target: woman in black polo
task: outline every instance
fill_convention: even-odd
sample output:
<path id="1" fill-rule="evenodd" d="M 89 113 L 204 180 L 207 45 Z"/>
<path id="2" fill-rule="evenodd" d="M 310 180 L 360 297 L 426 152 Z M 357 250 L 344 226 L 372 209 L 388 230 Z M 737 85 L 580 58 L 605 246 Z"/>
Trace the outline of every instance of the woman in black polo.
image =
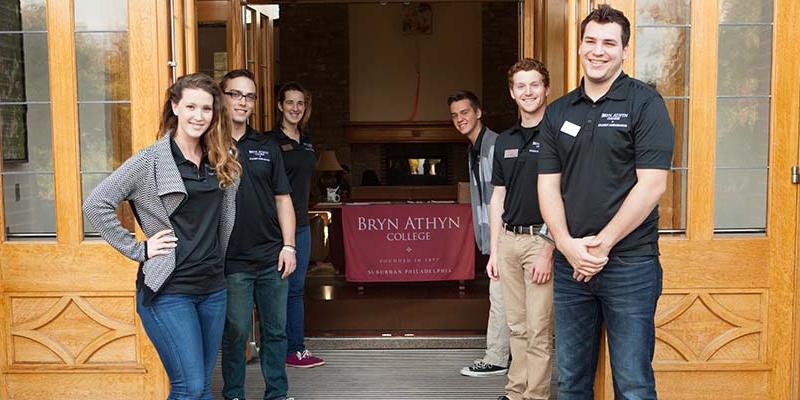
<path id="1" fill-rule="evenodd" d="M 211 374 L 216 363 L 225 321 L 226 291 L 224 272 L 225 251 L 235 217 L 235 199 L 241 167 L 236 158 L 237 151 L 231 139 L 231 122 L 221 91 L 212 79 L 202 73 L 180 77 L 168 90 L 161 117 L 158 141 L 129 159 L 96 187 L 84 203 L 84 210 L 88 220 L 109 244 L 126 256 L 140 263 L 136 285 L 136 308 L 145 331 L 156 349 L 170 380 L 170 399 L 194 399 L 211 400 Z M 114 209 L 124 200 L 131 204 L 138 223 L 147 237 L 147 241 L 138 241 L 121 224 Z"/>
<path id="2" fill-rule="evenodd" d="M 325 364 L 324 360 L 311 354 L 304 346 L 304 315 L 303 294 L 306 274 L 310 256 L 310 233 L 308 213 L 308 207 L 311 179 L 316 163 L 314 148 L 309 139 L 307 128 L 311 112 L 311 94 L 297 82 L 288 82 L 281 87 L 277 97 L 278 124 L 271 132 L 279 142 L 283 155 L 284 163 L 292 191 L 291 196 L 296 216 L 296 236 L 295 240 L 297 265 L 295 271 L 289 277 L 289 286 L 286 329 L 288 345 L 287 349 L 286 366 L 308 368 Z"/>

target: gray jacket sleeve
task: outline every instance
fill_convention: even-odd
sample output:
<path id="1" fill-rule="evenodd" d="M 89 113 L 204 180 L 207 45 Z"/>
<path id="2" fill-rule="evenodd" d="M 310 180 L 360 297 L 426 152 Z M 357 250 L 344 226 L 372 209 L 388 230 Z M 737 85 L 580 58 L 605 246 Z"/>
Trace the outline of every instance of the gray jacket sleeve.
<path id="1" fill-rule="evenodd" d="M 124 228 L 118 218 L 116 211 L 117 206 L 124 200 L 131 199 L 144 180 L 147 166 L 151 164 L 147 162 L 146 151 L 143 151 L 129 159 L 109 176 L 99 183 L 86 200 L 83 207 L 85 215 L 90 223 L 109 244 L 124 255 L 135 261 L 144 262 L 146 258 L 145 249 L 145 242 L 140 242 L 135 239 L 130 231 Z"/>

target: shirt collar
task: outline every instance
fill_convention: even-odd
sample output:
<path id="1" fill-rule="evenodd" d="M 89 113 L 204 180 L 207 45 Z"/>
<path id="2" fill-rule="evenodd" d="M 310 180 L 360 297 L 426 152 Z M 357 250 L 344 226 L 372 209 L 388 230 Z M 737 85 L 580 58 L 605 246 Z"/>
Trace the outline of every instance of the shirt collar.
<path id="1" fill-rule="evenodd" d="M 175 161 L 176 165 L 181 165 L 187 163 L 194 164 L 190 160 L 186 159 L 179 147 L 175 141 L 173 136 L 170 135 L 170 145 L 172 154 Z M 201 159 L 201 164 L 205 162 L 208 154 L 204 152 Z"/>
<path id="2" fill-rule="evenodd" d="M 283 131 L 280 126 L 273 127 L 273 132 L 278 140 L 282 142 L 289 141 L 293 143 L 297 143 L 292 139 L 287 136 Z M 308 142 L 308 136 L 307 136 L 301 132 L 300 137 L 299 143 L 302 144 Z"/>
<path id="3" fill-rule="evenodd" d="M 541 124 L 541 122 L 535 126 L 527 128 L 521 126 L 521 122 L 519 120 L 512 128 L 510 132 L 512 135 L 516 133 L 522 134 L 524 133 L 524 129 L 533 129 L 534 133 L 538 131 Z"/>
<path id="4" fill-rule="evenodd" d="M 170 141 L 171 151 L 176 164 L 177 165 L 181 165 L 190 162 L 184 156 L 181 151 L 174 139 L 174 137 L 170 136 Z"/>
<path id="5" fill-rule="evenodd" d="M 246 140 L 256 140 L 259 133 L 259 132 L 254 129 L 248 124 L 246 127 L 244 135 L 239 139 L 239 142 Z"/>
<path id="6" fill-rule="evenodd" d="M 628 97 L 629 87 L 626 83 L 629 77 L 622 71 L 612 84 L 607 93 L 597 100 L 597 103 L 607 98 L 614 100 L 624 100 Z M 584 87 L 585 82 L 583 78 L 578 89 L 574 94 L 571 100 L 571 104 L 575 104 L 583 100 L 594 103 L 594 101 L 586 95 Z"/>
<path id="7" fill-rule="evenodd" d="M 485 125 L 481 127 L 481 129 L 477 138 L 475 142 L 470 148 L 474 151 L 480 151 L 481 146 L 483 137 L 486 130 L 487 129 Z"/>

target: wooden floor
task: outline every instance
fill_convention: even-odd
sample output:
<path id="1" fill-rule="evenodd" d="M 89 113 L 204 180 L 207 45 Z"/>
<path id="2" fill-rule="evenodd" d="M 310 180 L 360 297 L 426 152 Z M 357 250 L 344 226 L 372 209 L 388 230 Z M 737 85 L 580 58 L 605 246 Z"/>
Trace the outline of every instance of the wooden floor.
<path id="1" fill-rule="evenodd" d="M 314 353 L 327 361 L 326 365 L 310 369 L 288 368 L 290 386 L 289 395 L 298 400 L 417 400 L 451 399 L 456 400 L 494 400 L 504 393 L 503 388 L 506 382 L 506 376 L 475 378 L 460 376 L 459 370 L 484 354 L 482 349 L 405 349 L 401 350 L 321 350 Z M 257 362 L 248 364 L 246 383 L 247 398 L 251 400 L 262 399 L 264 386 Z M 213 386 L 214 399 L 221 399 L 221 376 L 219 366 L 214 373 Z M 555 383 L 552 387 L 552 399 L 556 399 L 556 388 Z"/>

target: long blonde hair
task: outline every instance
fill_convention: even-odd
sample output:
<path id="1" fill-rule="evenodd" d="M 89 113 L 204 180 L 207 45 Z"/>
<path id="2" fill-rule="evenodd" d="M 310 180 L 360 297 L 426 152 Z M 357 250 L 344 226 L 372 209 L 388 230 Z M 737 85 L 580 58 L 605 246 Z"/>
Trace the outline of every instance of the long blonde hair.
<path id="1" fill-rule="evenodd" d="M 226 187 L 232 184 L 241 173 L 242 169 L 237 159 L 238 151 L 231 138 L 232 124 L 228 109 L 225 104 L 222 91 L 210 77 L 201 73 L 195 73 L 180 77 L 167 91 L 160 122 L 158 138 L 162 137 L 168 134 L 174 134 L 179 120 L 172 110 L 172 104 L 178 104 L 182 98 L 185 89 L 199 89 L 211 94 L 213 98 L 213 116 L 209 128 L 203 135 L 200 143 L 210 162 L 215 169 L 221 186 Z"/>

